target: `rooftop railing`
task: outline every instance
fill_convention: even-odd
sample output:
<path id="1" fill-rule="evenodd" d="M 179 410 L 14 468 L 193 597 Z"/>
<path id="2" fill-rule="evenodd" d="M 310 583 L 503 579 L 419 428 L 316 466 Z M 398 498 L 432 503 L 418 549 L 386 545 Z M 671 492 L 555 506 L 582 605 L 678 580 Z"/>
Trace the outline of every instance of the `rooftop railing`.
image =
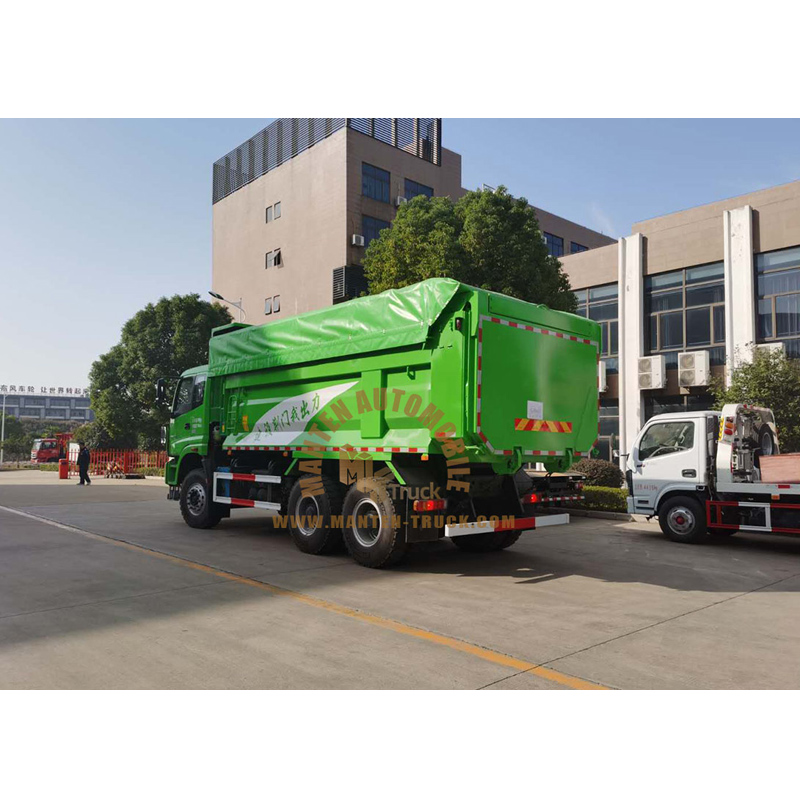
<path id="1" fill-rule="evenodd" d="M 283 118 L 275 121 L 213 164 L 212 203 L 215 203 L 303 152 L 345 126 L 437 165 L 441 157 L 441 118 Z"/>

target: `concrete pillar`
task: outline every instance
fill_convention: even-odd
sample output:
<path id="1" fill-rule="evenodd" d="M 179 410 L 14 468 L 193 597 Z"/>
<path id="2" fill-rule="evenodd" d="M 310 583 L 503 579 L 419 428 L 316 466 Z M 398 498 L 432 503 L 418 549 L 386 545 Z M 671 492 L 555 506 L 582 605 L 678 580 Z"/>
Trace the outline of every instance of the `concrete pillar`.
<path id="1" fill-rule="evenodd" d="M 639 233 L 619 239 L 618 266 L 619 308 L 619 401 L 620 423 L 620 466 L 624 471 L 625 461 L 624 454 L 628 454 L 642 423 L 642 401 L 638 383 L 638 361 L 644 352 L 643 315 L 643 249 L 644 237 Z"/>
<path id="2" fill-rule="evenodd" d="M 752 207 L 745 206 L 723 212 L 724 244 L 724 266 L 726 341 L 726 383 L 730 385 L 731 367 L 741 360 L 749 360 L 752 354 L 752 346 L 756 339 L 756 305 L 753 260 L 753 240 Z"/>

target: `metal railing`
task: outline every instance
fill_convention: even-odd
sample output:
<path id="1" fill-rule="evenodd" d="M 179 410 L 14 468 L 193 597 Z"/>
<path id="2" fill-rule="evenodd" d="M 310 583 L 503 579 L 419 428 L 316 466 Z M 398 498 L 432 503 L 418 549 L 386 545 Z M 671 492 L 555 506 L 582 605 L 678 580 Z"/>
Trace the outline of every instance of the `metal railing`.
<path id="1" fill-rule="evenodd" d="M 145 469 L 156 469 L 163 470 L 168 459 L 166 451 L 151 451 L 111 449 L 109 450 L 94 450 L 90 451 L 89 475 L 104 475 L 108 477 L 121 476 L 125 474 L 139 472 Z M 69 475 L 78 475 L 78 469 L 76 461 L 77 452 L 73 450 L 69 454 Z"/>
<path id="2" fill-rule="evenodd" d="M 313 146 L 345 126 L 437 165 L 441 159 L 441 118 L 283 118 L 275 121 L 213 164 L 212 203 L 215 203 Z"/>

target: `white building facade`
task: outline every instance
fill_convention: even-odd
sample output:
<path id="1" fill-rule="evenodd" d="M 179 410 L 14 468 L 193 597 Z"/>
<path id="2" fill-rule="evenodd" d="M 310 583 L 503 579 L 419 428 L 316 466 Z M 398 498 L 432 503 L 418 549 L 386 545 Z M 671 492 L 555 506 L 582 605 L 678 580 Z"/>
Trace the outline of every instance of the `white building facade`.
<path id="1" fill-rule="evenodd" d="M 598 450 L 607 460 L 626 453 L 643 423 L 654 414 L 690 408 L 710 408 L 713 402 L 709 389 L 712 379 L 728 380 L 730 366 L 751 355 L 754 345 L 781 348 L 791 357 L 800 357 L 800 181 L 637 223 L 631 234 L 612 245 L 561 258 L 579 302 L 579 312 L 602 323 L 603 333 Z"/>

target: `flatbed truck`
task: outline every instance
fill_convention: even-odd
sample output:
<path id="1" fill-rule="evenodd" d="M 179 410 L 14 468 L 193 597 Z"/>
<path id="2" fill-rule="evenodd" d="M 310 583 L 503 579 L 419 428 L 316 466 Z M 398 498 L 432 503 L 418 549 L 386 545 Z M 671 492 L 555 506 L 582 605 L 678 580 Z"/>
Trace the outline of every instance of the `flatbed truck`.
<path id="1" fill-rule="evenodd" d="M 745 404 L 727 404 L 721 410 L 663 414 L 652 417 L 639 433 L 625 464 L 629 513 L 657 517 L 664 536 L 676 542 L 699 543 L 711 536 L 728 536 L 740 531 L 759 533 L 800 535 L 800 458 L 780 454 L 778 434 L 772 410 Z"/>

